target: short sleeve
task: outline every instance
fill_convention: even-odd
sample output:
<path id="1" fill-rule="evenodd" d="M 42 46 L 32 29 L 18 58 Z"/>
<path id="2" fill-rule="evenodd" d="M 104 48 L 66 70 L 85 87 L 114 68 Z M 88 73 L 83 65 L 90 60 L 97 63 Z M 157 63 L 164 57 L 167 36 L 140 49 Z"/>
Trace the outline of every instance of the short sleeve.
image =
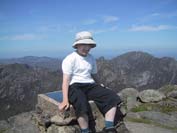
<path id="1" fill-rule="evenodd" d="M 92 69 L 91 73 L 94 74 L 98 73 L 97 72 L 97 67 L 96 60 L 93 58 L 92 62 L 93 61 Z"/>
<path id="2" fill-rule="evenodd" d="M 69 56 L 65 58 L 62 63 L 62 70 L 64 74 L 68 74 L 71 75 L 73 71 L 73 67 L 72 63 L 73 65 L 71 58 Z"/>

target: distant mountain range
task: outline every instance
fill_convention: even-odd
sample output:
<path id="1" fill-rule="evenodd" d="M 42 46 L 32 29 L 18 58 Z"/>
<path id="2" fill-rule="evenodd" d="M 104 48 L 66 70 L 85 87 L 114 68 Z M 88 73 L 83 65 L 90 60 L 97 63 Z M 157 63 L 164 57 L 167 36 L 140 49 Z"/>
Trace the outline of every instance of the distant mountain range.
<path id="1" fill-rule="evenodd" d="M 26 56 L 22 58 L 3 59 L 0 59 L 0 64 L 14 64 L 12 63 L 26 64 L 30 66 L 43 68 L 47 68 L 49 70 L 55 71 L 59 69 L 60 69 L 61 63 L 61 59 L 46 57 L 40 57 L 30 56 Z"/>
<path id="2" fill-rule="evenodd" d="M 36 102 L 37 94 L 61 89 L 62 77 L 61 64 L 62 60 L 53 58 L 45 57 L 38 57 L 28 56 L 28 57 L 4 60 L 2 58 L 0 61 L 0 112 L 0 119 L 5 119 L 12 115 L 22 112 L 27 111 L 34 109 Z M 125 88 L 130 87 L 135 88 L 139 90 L 150 89 L 157 89 L 165 85 L 170 84 L 177 84 L 177 62 L 175 59 L 166 57 L 162 58 L 157 58 L 147 53 L 141 52 L 129 52 L 109 60 L 108 60 L 103 57 L 97 58 L 98 70 L 98 80 L 106 86 L 111 88 L 117 92 Z"/>

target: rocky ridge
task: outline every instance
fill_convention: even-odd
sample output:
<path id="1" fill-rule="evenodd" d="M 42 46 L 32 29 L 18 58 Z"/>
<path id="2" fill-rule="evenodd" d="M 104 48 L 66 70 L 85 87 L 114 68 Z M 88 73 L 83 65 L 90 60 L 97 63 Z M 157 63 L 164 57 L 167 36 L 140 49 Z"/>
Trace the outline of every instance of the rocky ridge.
<path id="1" fill-rule="evenodd" d="M 177 63 L 175 59 L 167 57 L 159 58 L 157 58 L 147 53 L 141 52 L 129 52 L 114 58 L 110 60 L 107 60 L 102 57 L 97 60 L 98 65 L 98 69 L 99 81 L 107 86 L 111 87 L 109 88 L 114 88 L 117 92 L 125 88 L 131 87 L 135 88 L 139 90 L 146 89 L 157 89 L 165 85 L 170 84 L 177 84 Z"/>
<path id="2" fill-rule="evenodd" d="M 15 63 L 17 64 L 1 65 L 0 66 L 0 107 L 1 105 L 0 112 L 0 119 L 6 119 L 10 116 L 15 115 L 22 112 L 29 111 L 34 109 L 37 102 L 37 94 L 42 93 L 43 93 L 55 90 L 58 88 L 58 84 L 61 83 L 61 77 L 59 77 L 57 72 L 52 72 L 46 69 L 42 68 L 32 67 L 26 64 L 19 64 Z"/>

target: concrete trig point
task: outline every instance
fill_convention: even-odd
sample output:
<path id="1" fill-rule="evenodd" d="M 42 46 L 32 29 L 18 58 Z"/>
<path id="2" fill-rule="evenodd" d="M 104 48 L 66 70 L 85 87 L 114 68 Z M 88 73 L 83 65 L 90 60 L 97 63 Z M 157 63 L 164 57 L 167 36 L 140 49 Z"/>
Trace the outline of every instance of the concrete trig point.
<path id="1" fill-rule="evenodd" d="M 37 107 L 42 113 L 40 114 L 46 115 L 50 118 L 48 120 L 52 123 L 57 125 L 58 126 L 66 126 L 70 125 L 74 121 L 76 121 L 76 117 L 74 112 L 75 112 L 72 106 L 71 105 L 69 111 L 65 112 L 63 112 L 59 111 L 58 106 L 58 102 L 62 102 L 63 97 L 62 96 L 62 92 L 60 91 L 54 91 L 56 92 L 51 92 L 44 94 L 39 94 L 38 96 L 38 100 Z M 90 104 L 92 109 L 93 114 L 95 119 L 96 125 L 96 130 L 102 130 L 104 127 L 104 118 L 98 109 L 96 105 L 93 101 L 89 101 Z"/>

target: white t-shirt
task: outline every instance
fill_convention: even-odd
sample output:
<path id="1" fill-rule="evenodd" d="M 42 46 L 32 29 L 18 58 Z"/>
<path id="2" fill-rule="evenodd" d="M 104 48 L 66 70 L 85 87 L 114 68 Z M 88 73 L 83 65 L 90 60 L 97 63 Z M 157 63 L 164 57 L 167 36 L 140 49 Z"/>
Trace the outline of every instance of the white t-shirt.
<path id="1" fill-rule="evenodd" d="M 91 54 L 89 54 L 85 57 L 81 56 L 76 52 L 74 52 L 70 54 L 63 60 L 62 65 L 62 70 L 64 74 L 67 74 L 71 76 L 71 78 L 70 85 L 74 83 L 93 83 L 95 82 L 91 76 L 91 74 L 96 74 L 97 72 L 96 60 L 95 60 Z"/>

